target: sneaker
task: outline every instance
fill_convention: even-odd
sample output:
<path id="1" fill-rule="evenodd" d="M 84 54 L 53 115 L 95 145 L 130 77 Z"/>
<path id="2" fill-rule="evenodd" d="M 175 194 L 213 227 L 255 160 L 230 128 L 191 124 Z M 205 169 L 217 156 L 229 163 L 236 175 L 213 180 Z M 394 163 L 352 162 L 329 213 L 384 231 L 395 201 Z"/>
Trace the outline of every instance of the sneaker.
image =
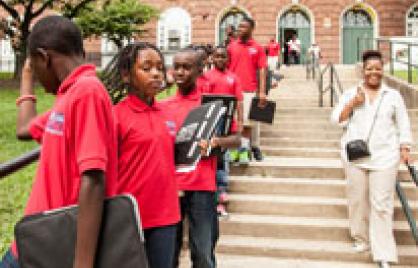
<path id="1" fill-rule="evenodd" d="M 244 165 L 248 165 L 249 163 L 249 152 L 246 150 L 242 150 L 239 154 L 239 164 Z"/>
<path id="2" fill-rule="evenodd" d="M 390 264 L 388 262 L 382 261 L 383 262 L 379 262 L 379 268 L 390 268 Z"/>
<path id="3" fill-rule="evenodd" d="M 369 245 L 367 243 L 363 242 L 354 242 L 353 249 L 355 252 L 360 253 L 365 252 L 369 250 Z"/>
<path id="4" fill-rule="evenodd" d="M 221 204 L 218 204 L 217 207 L 217 212 L 218 216 L 223 217 L 227 217 L 228 215 L 228 211 L 227 213 L 225 205 Z"/>
<path id="5" fill-rule="evenodd" d="M 238 150 L 230 150 L 229 153 L 229 162 L 237 162 L 239 159 L 239 154 Z"/>
<path id="6" fill-rule="evenodd" d="M 257 146 L 256 148 L 255 146 L 251 148 L 254 158 L 254 159 L 258 161 L 262 161 L 263 160 L 263 156 L 261 151 Z"/>
<path id="7" fill-rule="evenodd" d="M 218 198 L 218 202 L 222 204 L 228 203 L 229 200 L 228 195 L 226 192 L 221 192 L 223 193 L 220 193 Z"/>

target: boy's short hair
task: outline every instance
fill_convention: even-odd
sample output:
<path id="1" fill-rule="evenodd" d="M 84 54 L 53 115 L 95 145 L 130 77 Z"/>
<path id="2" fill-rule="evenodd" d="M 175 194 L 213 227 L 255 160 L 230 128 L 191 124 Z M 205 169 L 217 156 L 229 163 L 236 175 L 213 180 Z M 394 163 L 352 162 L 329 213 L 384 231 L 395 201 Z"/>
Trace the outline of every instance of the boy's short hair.
<path id="1" fill-rule="evenodd" d="M 77 55 L 83 55 L 84 53 L 83 41 L 80 29 L 69 19 L 61 16 L 48 16 L 38 21 L 33 28 L 28 39 L 28 49 L 30 54 L 36 54 L 39 48 L 52 50 L 64 55 L 70 56 Z"/>
<path id="2" fill-rule="evenodd" d="M 251 28 L 255 28 L 256 22 L 255 24 L 255 20 L 247 16 L 246 16 L 244 17 L 243 17 L 242 21 L 244 21 L 250 24 Z"/>
<path id="3" fill-rule="evenodd" d="M 381 61 L 383 64 L 383 56 L 381 52 L 377 50 L 367 50 L 363 52 L 362 57 L 363 64 L 365 64 L 368 60 L 373 59 L 377 59 Z"/>

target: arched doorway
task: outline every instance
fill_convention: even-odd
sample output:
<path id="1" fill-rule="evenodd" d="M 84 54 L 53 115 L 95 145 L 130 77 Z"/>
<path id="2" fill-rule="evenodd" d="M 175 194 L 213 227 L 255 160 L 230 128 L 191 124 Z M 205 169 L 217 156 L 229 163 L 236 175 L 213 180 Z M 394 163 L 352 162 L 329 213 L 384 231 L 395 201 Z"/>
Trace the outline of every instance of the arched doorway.
<path id="1" fill-rule="evenodd" d="M 283 58 L 283 63 L 288 63 L 288 49 L 287 42 L 291 39 L 294 34 L 296 34 L 298 39 L 301 41 L 301 51 L 300 62 L 301 64 L 305 63 L 306 56 L 306 52 L 311 45 L 312 40 L 311 25 L 311 19 L 309 15 L 299 6 L 292 6 L 280 16 L 278 26 L 279 26 L 278 33 L 279 39 L 284 49 Z"/>
<path id="2" fill-rule="evenodd" d="M 226 30 L 228 26 L 233 26 L 236 31 L 240 22 L 244 17 L 248 16 L 249 15 L 237 7 L 232 7 L 234 8 L 229 9 L 221 18 L 219 22 L 218 39 L 218 45 L 225 44 L 225 42 L 227 38 L 226 34 Z"/>
<path id="3" fill-rule="evenodd" d="M 359 52 L 369 49 L 373 48 L 374 26 L 373 19 L 370 13 L 361 6 L 354 6 L 343 14 L 342 22 L 343 26 L 342 34 L 343 56 L 343 64 L 355 64 L 358 60 Z"/>
<path id="4" fill-rule="evenodd" d="M 407 27 L 406 31 L 406 35 L 410 37 L 418 37 L 418 4 L 415 4 L 409 11 L 407 14 L 406 23 L 406 27 Z"/>

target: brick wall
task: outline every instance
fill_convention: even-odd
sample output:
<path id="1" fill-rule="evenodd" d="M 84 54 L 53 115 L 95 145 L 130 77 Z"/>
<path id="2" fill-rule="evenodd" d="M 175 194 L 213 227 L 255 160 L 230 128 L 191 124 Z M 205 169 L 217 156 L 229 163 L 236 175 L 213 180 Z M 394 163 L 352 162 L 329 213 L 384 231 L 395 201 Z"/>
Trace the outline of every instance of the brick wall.
<path id="1" fill-rule="evenodd" d="M 311 14 L 314 26 L 313 30 L 316 41 L 323 50 L 324 62 L 331 61 L 337 63 L 341 62 L 341 27 L 340 22 L 342 13 L 351 6 L 358 2 L 353 0 L 300 0 L 299 4 Z M 232 7 L 231 0 L 142 0 L 143 3 L 147 3 L 156 7 L 162 12 L 168 8 L 173 7 L 181 7 L 189 13 L 192 19 L 192 43 L 215 43 L 216 37 L 216 27 L 223 12 Z M 254 35 L 255 39 L 262 43 L 267 43 L 270 38 L 277 35 L 277 20 L 279 13 L 283 12 L 286 8 L 291 6 L 292 0 L 236 0 L 237 6 L 246 11 L 256 20 L 257 26 Z M 405 16 L 407 11 L 417 0 L 366 0 L 361 2 L 363 2 L 375 10 L 377 14 L 377 23 L 379 36 L 401 36 L 405 35 Z M 156 42 L 156 30 L 157 22 L 155 19 L 144 27 L 147 31 L 140 39 L 154 43 Z M 100 52 L 100 40 L 94 39 L 90 39 L 85 42 L 87 51 Z M 4 11 L 0 8 L 0 16 L 4 15 Z"/>
<path id="2" fill-rule="evenodd" d="M 324 62 L 330 61 L 339 63 L 341 55 L 341 27 L 340 23 L 342 13 L 358 1 L 346 0 L 300 0 L 298 3 L 312 14 L 314 22 L 314 30 L 315 40 L 323 50 Z M 168 8 L 173 7 L 181 7 L 188 11 L 192 18 L 192 43 L 214 43 L 216 38 L 215 31 L 220 16 L 225 9 L 232 6 L 230 0 L 143 0 L 143 2 L 148 3 L 156 7 L 162 12 Z M 278 16 L 281 12 L 292 4 L 292 0 L 237 0 L 237 6 L 249 12 L 252 17 L 256 20 L 257 26 L 253 36 L 261 43 L 267 43 L 270 38 L 277 35 L 277 20 Z M 380 36 L 401 36 L 405 35 L 405 18 L 407 10 L 417 1 L 411 0 L 371 0 L 363 2 L 377 13 L 377 30 Z M 156 42 L 156 20 L 147 25 L 148 32 L 141 39 L 151 42 Z"/>

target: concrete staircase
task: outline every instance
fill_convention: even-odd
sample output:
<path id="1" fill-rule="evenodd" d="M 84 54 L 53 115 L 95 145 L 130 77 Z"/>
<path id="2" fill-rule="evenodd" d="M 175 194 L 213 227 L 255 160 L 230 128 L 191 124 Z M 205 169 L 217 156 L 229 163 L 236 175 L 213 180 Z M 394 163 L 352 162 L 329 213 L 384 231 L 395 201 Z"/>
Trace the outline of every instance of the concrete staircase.
<path id="1" fill-rule="evenodd" d="M 274 126 L 262 126 L 262 148 L 267 158 L 262 162 L 253 162 L 247 167 L 233 167 L 230 179 L 230 189 L 229 218 L 221 220 L 221 236 L 217 247 L 219 267 L 257 267 L 261 268 L 268 267 L 378 267 L 372 263 L 369 253 L 357 254 L 351 248 L 348 225 L 344 175 L 339 156 L 339 141 L 342 131 L 329 122 L 331 108 L 318 108 L 318 92 L 315 82 L 305 80 L 304 70 L 298 66 L 281 70 L 286 78 L 279 83 L 279 89 L 274 89 L 269 98 L 277 100 L 278 107 Z M 395 234 L 398 245 L 401 267 L 418 267 L 418 248 L 414 243 L 398 200 L 395 211 Z M 405 180 L 402 184 L 408 196 L 416 218 L 418 219 L 418 190 L 408 179 L 408 175 L 404 169 L 400 171 L 400 177 Z M 346 88 L 357 83 L 354 68 L 341 67 L 341 80 Z M 417 122 L 418 110 L 410 111 L 412 122 Z M 417 131 L 413 134 L 418 141 Z"/>

